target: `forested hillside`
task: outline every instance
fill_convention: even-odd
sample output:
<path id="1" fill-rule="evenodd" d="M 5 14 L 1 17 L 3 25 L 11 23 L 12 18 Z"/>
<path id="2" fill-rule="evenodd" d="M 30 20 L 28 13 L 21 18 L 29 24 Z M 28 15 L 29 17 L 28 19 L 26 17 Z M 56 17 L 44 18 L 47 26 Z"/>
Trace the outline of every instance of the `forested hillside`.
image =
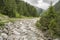
<path id="1" fill-rule="evenodd" d="M 18 17 L 25 16 L 30 17 L 28 16 L 37 17 L 38 15 L 36 9 L 32 6 L 20 0 L 0 0 L 0 13 L 6 15 L 10 17 Z"/>
<path id="2" fill-rule="evenodd" d="M 60 26 L 60 0 L 55 6 L 55 10 L 58 16 L 57 18 L 58 20 L 59 25 L 57 26 Z"/>
<path id="3" fill-rule="evenodd" d="M 60 0 L 55 6 L 55 10 L 59 13 L 60 13 Z"/>

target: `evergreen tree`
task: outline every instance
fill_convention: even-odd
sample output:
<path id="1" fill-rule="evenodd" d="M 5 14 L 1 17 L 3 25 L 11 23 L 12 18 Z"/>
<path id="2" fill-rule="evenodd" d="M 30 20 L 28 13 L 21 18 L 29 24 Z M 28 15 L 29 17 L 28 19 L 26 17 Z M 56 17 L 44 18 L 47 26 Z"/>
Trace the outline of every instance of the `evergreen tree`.
<path id="1" fill-rule="evenodd" d="M 48 37 L 55 38 L 60 36 L 60 27 L 57 25 L 59 25 L 58 22 L 58 18 L 57 20 L 58 16 L 57 13 L 55 11 L 53 5 L 52 7 L 52 2 L 50 7 L 49 7 L 48 11 L 45 12 L 41 17 L 37 24 L 38 27 L 44 32 L 46 32 L 45 36 Z M 53 39 L 52 38 L 52 40 L 53 40 Z"/>
<path id="2" fill-rule="evenodd" d="M 38 14 L 35 8 L 29 4 L 26 4 L 28 3 L 21 1 L 23 0 L 0 0 L 0 11 L 1 13 L 10 17 L 14 17 L 25 16 L 29 17 L 30 16 L 34 17 L 38 16 Z"/>
<path id="3" fill-rule="evenodd" d="M 4 0 L 5 7 L 3 11 L 3 14 L 8 15 L 10 17 L 15 17 L 15 13 L 17 8 L 15 0 Z"/>
<path id="4" fill-rule="evenodd" d="M 4 0 L 0 0 L 0 13 L 3 12 L 4 6 Z"/>

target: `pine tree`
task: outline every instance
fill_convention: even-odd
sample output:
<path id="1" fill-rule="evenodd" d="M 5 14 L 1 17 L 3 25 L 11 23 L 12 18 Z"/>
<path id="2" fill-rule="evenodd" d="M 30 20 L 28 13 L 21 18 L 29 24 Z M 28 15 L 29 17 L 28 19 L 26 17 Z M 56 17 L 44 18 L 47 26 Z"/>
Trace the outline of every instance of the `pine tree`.
<path id="1" fill-rule="evenodd" d="M 29 4 L 26 4 L 28 3 L 21 1 L 23 0 L 0 0 L 0 13 L 1 13 L 10 17 L 14 17 L 25 16 L 29 17 L 30 16 L 34 17 L 39 16 L 36 14 L 38 14 L 35 8 Z"/>
<path id="2" fill-rule="evenodd" d="M 5 7 L 3 11 L 3 14 L 8 15 L 10 17 L 15 17 L 15 13 L 17 8 L 15 0 L 4 0 Z"/>
<path id="3" fill-rule="evenodd" d="M 4 5 L 4 0 L 0 0 L 0 13 L 3 12 L 4 7 L 5 3 Z"/>
<path id="4" fill-rule="evenodd" d="M 41 16 L 40 20 L 39 20 L 37 25 L 40 29 L 41 30 L 46 33 L 45 36 L 48 37 L 55 38 L 60 36 L 60 27 L 58 25 L 58 21 L 57 23 L 58 19 L 57 20 L 58 16 L 54 9 L 53 5 L 52 7 L 52 2 L 51 5 L 47 11 Z M 53 39 L 52 38 L 52 40 L 53 40 Z"/>

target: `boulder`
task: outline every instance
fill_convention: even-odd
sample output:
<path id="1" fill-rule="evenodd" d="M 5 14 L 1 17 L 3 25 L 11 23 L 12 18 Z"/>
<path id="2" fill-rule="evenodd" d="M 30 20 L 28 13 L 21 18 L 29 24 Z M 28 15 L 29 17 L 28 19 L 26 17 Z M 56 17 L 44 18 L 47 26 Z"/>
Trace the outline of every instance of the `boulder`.
<path id="1" fill-rule="evenodd" d="M 9 38 L 7 37 L 9 36 L 5 33 L 1 33 L 1 36 L 5 39 Z"/>

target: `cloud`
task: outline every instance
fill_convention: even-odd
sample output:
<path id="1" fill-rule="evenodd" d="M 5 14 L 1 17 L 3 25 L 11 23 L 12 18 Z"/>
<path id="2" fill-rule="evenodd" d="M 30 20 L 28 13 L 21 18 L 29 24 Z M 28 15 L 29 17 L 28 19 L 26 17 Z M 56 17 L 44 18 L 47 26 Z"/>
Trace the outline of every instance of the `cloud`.
<path id="1" fill-rule="evenodd" d="M 39 2 L 38 0 L 38 4 L 37 7 L 41 8 L 46 10 L 46 9 L 51 5 L 42 1 L 44 0 L 40 0 Z"/>
<path id="2" fill-rule="evenodd" d="M 50 4 L 50 2 L 51 0 L 23 0 L 33 6 L 44 9 L 45 10 L 49 8 Z M 60 0 L 52 0 L 53 4 L 54 5 Z"/>

